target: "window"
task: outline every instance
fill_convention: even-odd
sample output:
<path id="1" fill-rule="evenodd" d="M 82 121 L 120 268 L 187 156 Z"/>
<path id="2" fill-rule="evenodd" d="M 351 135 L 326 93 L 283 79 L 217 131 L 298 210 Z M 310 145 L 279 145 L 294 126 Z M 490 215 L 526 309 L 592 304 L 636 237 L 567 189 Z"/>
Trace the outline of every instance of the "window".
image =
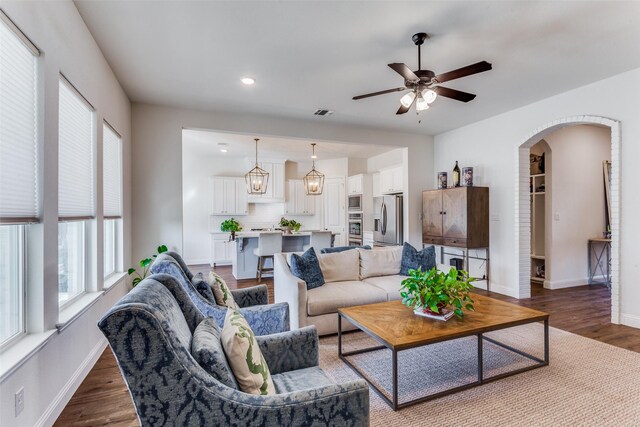
<path id="1" fill-rule="evenodd" d="M 88 271 L 89 259 L 87 223 L 94 218 L 94 138 L 95 132 L 93 108 L 63 76 L 59 84 L 59 130 L 58 199 L 59 217 L 58 254 L 59 302 L 61 307 L 84 293 L 89 276 Z"/>
<path id="2" fill-rule="evenodd" d="M 39 148 L 38 122 L 37 57 L 40 53 L 0 10 L 0 349 L 25 332 L 25 274 L 26 268 L 24 235 L 27 224 L 38 222 L 40 213 L 39 186 L 38 178 Z"/>
<path id="3" fill-rule="evenodd" d="M 122 213 L 122 141 L 120 136 L 105 122 L 103 128 L 103 189 L 104 211 L 104 277 L 106 278 L 120 270 L 121 239 L 119 238 L 120 232 Z"/>

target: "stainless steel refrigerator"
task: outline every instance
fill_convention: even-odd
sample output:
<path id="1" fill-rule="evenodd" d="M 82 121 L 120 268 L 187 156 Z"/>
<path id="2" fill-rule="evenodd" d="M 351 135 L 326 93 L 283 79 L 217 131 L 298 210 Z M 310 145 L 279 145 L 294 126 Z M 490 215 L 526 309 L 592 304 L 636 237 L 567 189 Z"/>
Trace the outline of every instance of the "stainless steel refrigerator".
<path id="1" fill-rule="evenodd" d="M 403 244 L 403 195 L 389 195 L 374 198 L 373 214 L 374 222 L 374 245 L 378 246 L 399 245 Z"/>

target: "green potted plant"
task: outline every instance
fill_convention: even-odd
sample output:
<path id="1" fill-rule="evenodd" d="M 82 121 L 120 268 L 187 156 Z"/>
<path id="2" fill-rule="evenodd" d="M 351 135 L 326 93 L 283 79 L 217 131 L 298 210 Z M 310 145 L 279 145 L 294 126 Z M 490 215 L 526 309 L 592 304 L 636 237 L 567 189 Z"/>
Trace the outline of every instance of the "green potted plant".
<path id="1" fill-rule="evenodd" d="M 231 233 L 230 240 L 231 241 L 235 240 L 235 236 L 236 232 L 238 232 L 242 230 L 242 228 L 238 221 L 233 218 L 231 218 L 226 220 L 221 223 L 221 231 L 225 232 L 229 232 Z"/>
<path id="2" fill-rule="evenodd" d="M 280 226 L 286 234 L 291 234 L 292 229 L 295 233 L 299 231 L 302 224 L 294 220 L 287 220 L 286 218 L 282 217 L 279 224 Z"/>
<path id="3" fill-rule="evenodd" d="M 139 261 L 139 265 L 142 270 L 141 272 L 137 272 L 136 268 L 128 268 L 128 275 L 134 275 L 132 282 L 132 286 L 134 287 L 144 279 L 148 275 L 149 269 L 154 259 L 160 254 L 168 251 L 167 245 L 161 245 L 157 247 L 157 254 L 152 255 L 152 257 L 143 259 Z"/>
<path id="4" fill-rule="evenodd" d="M 458 318 L 462 319 L 464 315 L 463 310 L 474 311 L 473 301 L 469 294 L 473 287 L 471 283 L 476 279 L 469 277 L 468 272 L 451 268 L 448 273 L 440 272 L 435 267 L 430 270 L 424 272 L 420 269 L 409 269 L 409 276 L 401 282 L 401 295 L 403 304 L 414 309 L 417 314 L 424 313 L 432 315 L 441 316 L 452 310 Z"/>

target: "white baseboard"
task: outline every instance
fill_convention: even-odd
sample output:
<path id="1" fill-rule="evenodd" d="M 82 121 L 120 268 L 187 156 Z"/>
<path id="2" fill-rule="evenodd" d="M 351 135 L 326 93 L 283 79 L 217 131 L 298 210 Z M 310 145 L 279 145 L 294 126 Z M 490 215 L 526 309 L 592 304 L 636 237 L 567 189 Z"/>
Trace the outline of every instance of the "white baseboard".
<path id="1" fill-rule="evenodd" d="M 491 283 L 490 286 L 490 292 L 495 292 L 504 295 L 509 296 L 514 298 L 518 298 L 517 289 L 514 289 L 510 287 L 501 286 L 501 285 L 495 283 Z M 486 289 L 486 287 L 478 286 L 477 287 L 482 289 Z"/>
<path id="2" fill-rule="evenodd" d="M 35 424 L 37 426 L 49 426 L 53 425 L 85 378 L 98 360 L 107 345 L 106 339 L 102 338 L 94 347 L 69 380 L 62 388 L 44 412 L 40 418 Z"/>
<path id="3" fill-rule="evenodd" d="M 571 279 L 567 280 L 545 280 L 544 285 L 545 288 L 553 290 L 566 288 L 579 286 L 583 286 L 588 285 L 590 279 L 586 278 Z M 595 280 L 602 280 L 598 277 L 594 277 Z"/>
<path id="4" fill-rule="evenodd" d="M 621 324 L 632 327 L 636 328 L 640 328 L 640 316 L 628 314 L 620 314 L 620 320 Z"/>
<path id="5" fill-rule="evenodd" d="M 193 265 L 208 264 L 212 263 L 210 259 L 189 259 L 184 262 L 188 265 Z"/>

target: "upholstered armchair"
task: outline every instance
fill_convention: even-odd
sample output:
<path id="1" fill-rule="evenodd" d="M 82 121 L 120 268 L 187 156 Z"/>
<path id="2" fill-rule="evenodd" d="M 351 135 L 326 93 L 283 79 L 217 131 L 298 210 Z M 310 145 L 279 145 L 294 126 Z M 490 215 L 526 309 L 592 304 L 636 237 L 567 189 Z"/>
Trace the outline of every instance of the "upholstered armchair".
<path id="1" fill-rule="evenodd" d="M 337 425 L 364 426 L 369 425 L 369 391 L 365 381 L 359 380 L 336 384 L 318 367 L 319 347 L 315 326 L 268 336 L 256 337 L 272 374 L 277 394 L 266 396 L 246 394 L 219 381 L 196 362 L 191 352 L 192 331 L 188 324 L 198 324 L 205 318 L 199 310 L 182 311 L 165 282 L 177 280 L 165 274 L 152 276 L 144 280 L 110 309 L 98 324 L 109 342 L 132 397 L 141 426 L 172 425 L 224 426 L 247 425 L 274 426 Z"/>
<path id="2" fill-rule="evenodd" d="M 242 289 L 232 289 L 231 292 L 237 304 L 241 307 L 246 307 L 258 305 L 267 305 L 269 300 L 268 295 L 268 289 L 266 285 L 262 284 Z M 181 256 L 176 252 L 172 251 L 168 251 L 163 253 L 173 258 L 184 272 L 188 279 L 195 283 L 199 279 L 206 280 L 201 273 L 193 274 L 188 267 Z"/>
<path id="3" fill-rule="evenodd" d="M 150 269 L 152 274 L 167 274 L 175 278 L 175 280 L 166 280 L 162 282 L 173 295 L 182 310 L 196 310 L 206 317 L 214 318 L 219 327 L 223 326 L 227 308 L 216 304 L 202 296 L 196 289 L 193 281 L 188 278 L 187 274 L 173 256 L 163 253 L 156 258 Z M 289 307 L 287 303 L 279 303 L 268 305 L 257 305 L 241 306 L 239 310 L 247 320 L 252 329 L 256 335 L 265 335 L 288 331 L 290 328 Z M 197 324 L 188 322 L 191 332 L 193 332 Z"/>

